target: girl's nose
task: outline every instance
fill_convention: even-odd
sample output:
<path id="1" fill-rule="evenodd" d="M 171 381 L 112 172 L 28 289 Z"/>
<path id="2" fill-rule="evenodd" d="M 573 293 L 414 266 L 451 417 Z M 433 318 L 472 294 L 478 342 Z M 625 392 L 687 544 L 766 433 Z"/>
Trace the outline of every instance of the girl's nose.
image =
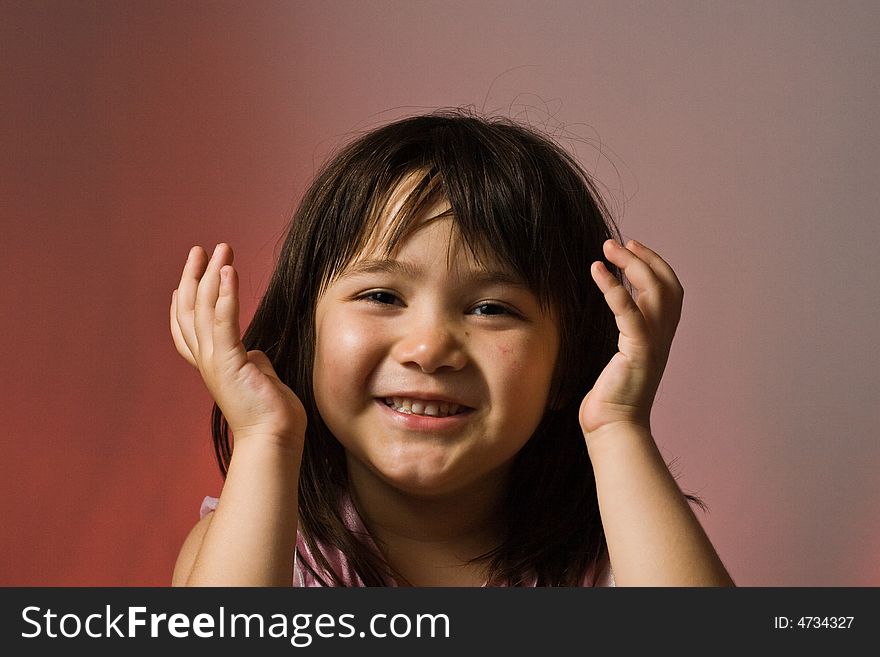
<path id="1" fill-rule="evenodd" d="M 408 323 L 401 327 L 401 337 L 396 342 L 393 351 L 394 358 L 403 365 L 414 364 L 426 373 L 433 373 L 443 368 L 458 370 L 464 368 L 467 358 L 462 342 L 455 329 L 435 320 L 414 323 Z"/>

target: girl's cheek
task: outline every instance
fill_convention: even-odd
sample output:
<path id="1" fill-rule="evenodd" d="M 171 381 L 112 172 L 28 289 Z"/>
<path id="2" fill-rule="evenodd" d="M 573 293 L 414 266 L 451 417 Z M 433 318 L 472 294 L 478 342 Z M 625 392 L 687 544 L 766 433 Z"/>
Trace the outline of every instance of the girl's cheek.
<path id="1" fill-rule="evenodd" d="M 329 312 L 322 320 L 318 333 L 315 364 L 315 378 L 323 394 L 336 401 L 340 401 L 352 395 L 352 384 L 362 379 L 363 363 L 368 342 L 363 333 L 356 324 Z"/>
<path id="2" fill-rule="evenodd" d="M 353 355 L 363 350 L 367 342 L 367 337 L 364 330 L 357 323 L 341 321 L 334 329 L 336 335 L 334 343 L 339 351 Z"/>
<path id="3" fill-rule="evenodd" d="M 536 336 L 530 336 L 519 340 L 510 340 L 501 342 L 495 345 L 494 354 L 496 365 L 502 367 L 507 377 L 516 377 L 520 381 L 534 381 L 542 379 L 555 368 L 555 361 L 558 354 L 554 344 L 548 344 L 547 341 Z"/>
<path id="4" fill-rule="evenodd" d="M 526 366 L 523 350 L 520 346 L 514 343 L 507 342 L 503 342 L 496 345 L 494 350 L 496 362 L 510 375 L 518 375 L 522 373 Z"/>
<path id="5" fill-rule="evenodd" d="M 335 334 L 332 344 L 333 357 L 336 362 L 336 369 L 341 372 L 346 371 L 350 377 L 356 378 L 359 372 L 363 373 L 373 367 L 381 348 L 380 337 L 367 323 L 340 320 L 337 326 L 332 329 Z"/>

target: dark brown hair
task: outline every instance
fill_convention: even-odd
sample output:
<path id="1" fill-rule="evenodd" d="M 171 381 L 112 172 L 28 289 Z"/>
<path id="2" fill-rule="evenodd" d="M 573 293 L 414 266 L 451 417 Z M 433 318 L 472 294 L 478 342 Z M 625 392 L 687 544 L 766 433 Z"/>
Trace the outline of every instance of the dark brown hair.
<path id="1" fill-rule="evenodd" d="M 382 559 L 344 528 L 339 502 L 347 482 L 344 450 L 324 424 L 315 404 L 312 379 L 315 338 L 315 308 L 320 293 L 332 278 L 358 255 L 391 195 L 405 177 L 416 175 L 418 182 L 408 198 L 403 216 L 411 218 L 440 197 L 449 201 L 454 222 L 473 254 L 490 253 L 517 274 L 558 317 L 561 342 L 550 407 L 531 438 L 515 458 L 503 506 L 504 541 L 481 559 L 488 565 L 491 582 L 519 585 L 536 576 L 539 585 L 576 586 L 607 557 L 592 468 L 578 419 L 579 404 L 616 350 L 617 331 L 611 314 L 590 275 L 590 263 L 603 258 L 603 241 L 620 236 L 592 179 L 569 153 L 548 136 L 504 118 L 484 118 L 463 110 L 446 110 L 389 123 L 357 138 L 327 163 L 306 192 L 294 216 L 265 295 L 242 339 L 247 348 L 265 351 L 280 377 L 304 403 L 309 419 L 299 483 L 299 528 L 325 573 L 313 573 L 328 585 L 343 583 L 321 554 L 316 541 L 342 549 L 365 585 L 381 585 L 393 574 Z M 224 477 L 231 457 L 228 428 L 216 404 L 211 418 L 215 449 Z M 408 233 L 406 218 L 390 236 L 389 250 Z"/>

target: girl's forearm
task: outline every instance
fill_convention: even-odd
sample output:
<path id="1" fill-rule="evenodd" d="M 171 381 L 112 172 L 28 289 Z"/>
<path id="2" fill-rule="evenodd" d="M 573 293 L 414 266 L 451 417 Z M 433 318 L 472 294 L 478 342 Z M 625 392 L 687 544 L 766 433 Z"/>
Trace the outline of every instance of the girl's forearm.
<path id="1" fill-rule="evenodd" d="M 621 426 L 608 426 L 589 436 L 588 449 L 595 473 L 598 500 L 616 584 L 624 586 L 732 586 L 733 582 L 686 499 L 668 469 L 649 431 L 629 424 Z"/>
<path id="2" fill-rule="evenodd" d="M 293 562 L 297 528 L 298 480 L 302 450 L 265 441 L 251 439 L 235 447 L 218 505 L 207 529 L 186 583 L 190 586 L 291 586 L 293 579 Z"/>

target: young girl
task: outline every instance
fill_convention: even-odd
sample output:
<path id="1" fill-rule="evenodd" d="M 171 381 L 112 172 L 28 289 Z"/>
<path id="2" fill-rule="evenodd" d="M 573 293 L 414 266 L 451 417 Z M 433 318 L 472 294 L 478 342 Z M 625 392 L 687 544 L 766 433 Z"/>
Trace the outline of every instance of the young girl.
<path id="1" fill-rule="evenodd" d="M 572 157 L 548 138 L 512 122 L 447 111 L 399 121 L 370 132 L 344 149 L 320 173 L 294 216 L 270 284 L 243 339 L 239 333 L 238 279 L 230 246 L 220 243 L 210 257 L 198 246 L 191 250 L 171 303 L 171 328 L 176 348 L 199 372 L 214 399 L 214 444 L 225 481 L 220 499 L 206 498 L 203 514 L 182 547 L 173 575 L 174 585 L 433 586 L 731 585 L 732 581 L 662 459 L 650 431 L 650 411 L 680 315 L 683 291 L 671 267 L 651 249 L 632 240 L 624 246 L 592 182 Z"/>

